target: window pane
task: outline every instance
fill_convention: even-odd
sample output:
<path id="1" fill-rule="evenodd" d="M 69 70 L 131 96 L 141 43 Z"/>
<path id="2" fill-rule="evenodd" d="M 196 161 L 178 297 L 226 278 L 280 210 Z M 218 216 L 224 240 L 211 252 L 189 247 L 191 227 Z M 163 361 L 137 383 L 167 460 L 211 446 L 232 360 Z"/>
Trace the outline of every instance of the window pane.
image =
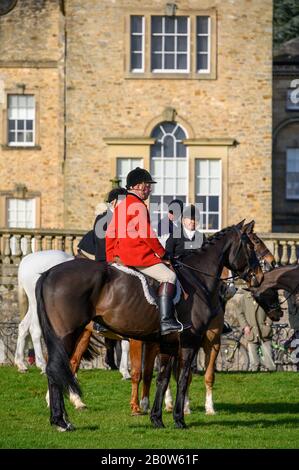
<path id="1" fill-rule="evenodd" d="M 174 141 L 172 136 L 168 136 L 168 134 L 164 139 L 164 157 L 168 158 L 174 156 Z"/>
<path id="2" fill-rule="evenodd" d="M 35 107 L 35 103 L 34 96 L 30 95 L 28 95 L 27 97 L 26 95 L 27 102 L 26 107 L 31 109 Z"/>
<path id="3" fill-rule="evenodd" d="M 197 48 L 198 52 L 208 52 L 208 37 L 206 36 L 199 36 L 197 39 Z"/>
<path id="4" fill-rule="evenodd" d="M 175 18 L 167 17 L 165 17 L 165 32 L 168 33 L 174 33 L 175 31 Z"/>
<path id="5" fill-rule="evenodd" d="M 187 185 L 187 180 L 184 178 L 177 178 L 177 182 L 176 193 L 180 193 L 187 194 L 188 190 Z"/>
<path id="6" fill-rule="evenodd" d="M 174 171 L 176 170 L 175 165 L 175 163 L 172 158 L 169 162 L 169 160 L 166 160 L 164 163 L 164 175 L 167 177 L 165 178 L 170 178 L 175 177 L 176 172 Z"/>
<path id="7" fill-rule="evenodd" d="M 181 158 L 187 157 L 186 156 L 186 147 L 183 143 L 179 142 L 177 142 L 176 145 L 176 157 Z"/>
<path id="8" fill-rule="evenodd" d="M 18 120 L 17 123 L 17 129 L 20 130 L 24 130 L 24 121 L 22 120 Z"/>
<path id="9" fill-rule="evenodd" d="M 12 108 L 15 107 L 17 107 L 18 99 L 17 101 L 17 96 L 15 95 L 9 95 L 8 98 L 8 106 Z"/>
<path id="10" fill-rule="evenodd" d="M 152 54 L 152 70 L 156 70 L 154 69 L 161 70 L 162 68 L 162 54 Z"/>
<path id="11" fill-rule="evenodd" d="M 131 56 L 131 69 L 142 69 L 142 54 L 138 53 L 132 53 Z"/>
<path id="12" fill-rule="evenodd" d="M 26 108 L 27 106 L 27 97 L 23 95 L 19 95 L 18 98 L 18 107 L 21 108 Z"/>
<path id="13" fill-rule="evenodd" d="M 179 140 L 181 140 L 186 139 L 186 135 L 182 128 L 179 126 L 178 126 L 175 132 L 175 137 Z"/>
<path id="14" fill-rule="evenodd" d="M 181 161 L 179 160 L 175 163 L 177 163 L 177 175 L 180 177 L 186 177 L 187 175 L 187 168 L 188 168 L 186 160 L 185 161 Z"/>
<path id="15" fill-rule="evenodd" d="M 155 177 L 156 184 L 153 184 L 152 186 L 153 190 L 153 194 L 162 194 L 163 192 L 163 180 L 160 178 Z"/>
<path id="16" fill-rule="evenodd" d="M 33 133 L 31 132 L 27 132 L 26 135 L 26 142 L 33 142 Z"/>
<path id="17" fill-rule="evenodd" d="M 198 178 L 198 187 L 197 192 L 200 194 L 208 194 L 208 180 L 204 178 Z"/>
<path id="18" fill-rule="evenodd" d="M 196 196 L 196 203 L 201 204 L 202 206 L 202 210 L 205 211 L 207 210 L 206 201 L 206 197 L 204 196 Z"/>
<path id="19" fill-rule="evenodd" d="M 18 132 L 17 135 L 17 142 L 24 142 L 24 134 L 22 132 Z"/>
<path id="20" fill-rule="evenodd" d="M 152 162 L 151 171 L 154 177 L 161 176 L 163 173 L 163 161 L 161 160 L 153 160 Z"/>
<path id="21" fill-rule="evenodd" d="M 200 70 L 207 70 L 208 68 L 208 55 L 206 54 L 198 54 L 197 57 L 197 69 Z"/>
<path id="22" fill-rule="evenodd" d="M 156 143 L 156 144 L 151 146 L 151 156 L 153 157 L 157 157 L 155 158 L 161 157 L 161 145 L 162 147 L 161 143 Z"/>
<path id="23" fill-rule="evenodd" d="M 138 33 L 142 33 L 142 16 L 131 16 L 131 32 Z"/>
<path id="24" fill-rule="evenodd" d="M 220 188 L 219 179 L 213 178 L 211 178 L 210 181 L 210 189 L 209 194 L 218 195 L 220 192 Z"/>
<path id="25" fill-rule="evenodd" d="M 131 39 L 131 50 L 134 51 L 142 51 L 142 36 L 132 36 Z"/>
<path id="26" fill-rule="evenodd" d="M 177 50 L 181 52 L 187 52 L 187 37 L 178 37 L 177 40 Z"/>
<path id="27" fill-rule="evenodd" d="M 188 21 L 187 17 L 177 17 L 177 32 L 180 33 L 187 33 L 188 31 Z"/>
<path id="28" fill-rule="evenodd" d="M 169 133 L 169 134 L 173 133 L 174 128 L 176 127 L 175 124 L 174 124 L 170 122 L 164 122 L 163 124 L 163 128 L 165 132 L 165 133 Z"/>
<path id="29" fill-rule="evenodd" d="M 29 130 L 33 130 L 33 121 L 31 120 L 27 120 L 26 123 L 26 129 Z"/>
<path id="30" fill-rule="evenodd" d="M 196 161 L 197 165 L 197 175 L 202 177 L 204 176 L 208 176 L 208 160 L 198 160 Z"/>
<path id="31" fill-rule="evenodd" d="M 11 130 L 15 129 L 15 121 L 13 120 L 9 120 L 9 130 Z"/>
<path id="32" fill-rule="evenodd" d="M 178 54 L 177 57 L 177 69 L 182 70 L 187 70 L 187 55 L 185 54 Z"/>
<path id="33" fill-rule="evenodd" d="M 155 127 L 151 134 L 151 137 L 153 137 L 157 139 L 161 139 L 163 135 L 163 133 L 160 125 L 159 125 Z"/>
<path id="34" fill-rule="evenodd" d="M 152 16 L 152 33 L 162 33 L 162 17 L 160 16 Z"/>
<path id="35" fill-rule="evenodd" d="M 162 52 L 162 37 L 160 36 L 153 36 L 152 39 L 152 51 L 155 52 Z"/>
<path id="36" fill-rule="evenodd" d="M 217 212 L 219 209 L 219 197 L 217 196 L 210 196 L 209 199 L 209 211 L 213 211 Z"/>
<path id="37" fill-rule="evenodd" d="M 166 178 L 164 183 L 165 185 L 165 194 L 175 194 L 175 192 L 176 180 L 173 178 Z"/>
<path id="38" fill-rule="evenodd" d="M 174 36 L 166 36 L 165 39 L 165 50 L 168 51 L 172 51 L 172 53 L 175 49 L 174 44 L 175 44 L 175 40 Z"/>
<path id="39" fill-rule="evenodd" d="M 11 142 L 15 142 L 15 133 L 11 132 L 9 132 L 8 141 Z"/>
<path id="40" fill-rule="evenodd" d="M 210 163 L 210 176 L 215 177 L 219 177 L 220 175 L 220 161 L 218 160 L 211 160 Z"/>
<path id="41" fill-rule="evenodd" d="M 208 224 L 207 229 L 210 230 L 218 230 L 219 226 L 219 218 L 218 214 L 209 214 L 208 217 Z"/>
<path id="42" fill-rule="evenodd" d="M 165 67 L 163 68 L 168 69 L 174 69 L 174 54 L 165 54 Z"/>
<path id="43" fill-rule="evenodd" d="M 208 32 L 208 18 L 210 17 L 204 16 L 198 16 L 197 19 L 197 34 L 207 34 Z"/>

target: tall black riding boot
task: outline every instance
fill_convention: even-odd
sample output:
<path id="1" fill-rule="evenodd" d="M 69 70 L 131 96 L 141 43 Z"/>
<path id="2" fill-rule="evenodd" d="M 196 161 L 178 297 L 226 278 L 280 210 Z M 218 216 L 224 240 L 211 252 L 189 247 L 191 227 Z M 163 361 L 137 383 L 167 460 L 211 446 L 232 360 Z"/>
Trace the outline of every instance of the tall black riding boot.
<path id="1" fill-rule="evenodd" d="M 161 284 L 158 291 L 159 305 L 160 317 L 161 325 L 160 327 L 161 331 L 161 335 L 166 335 L 171 333 L 175 331 L 182 331 L 182 325 L 178 322 L 174 316 L 174 310 L 173 299 L 175 292 L 176 287 L 174 284 L 165 282 Z"/>

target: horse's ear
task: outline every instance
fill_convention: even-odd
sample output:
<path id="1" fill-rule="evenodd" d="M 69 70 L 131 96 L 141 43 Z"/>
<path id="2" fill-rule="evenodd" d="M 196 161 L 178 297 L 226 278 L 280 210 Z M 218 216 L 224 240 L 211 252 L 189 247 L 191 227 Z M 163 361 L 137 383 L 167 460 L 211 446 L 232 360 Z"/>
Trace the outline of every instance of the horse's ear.
<path id="1" fill-rule="evenodd" d="M 236 225 L 237 228 L 241 230 L 246 219 L 243 219 L 241 222 Z"/>
<path id="2" fill-rule="evenodd" d="M 243 233 L 247 233 L 248 234 L 253 233 L 255 222 L 253 219 L 252 221 L 245 225 L 244 225 L 243 229 Z"/>

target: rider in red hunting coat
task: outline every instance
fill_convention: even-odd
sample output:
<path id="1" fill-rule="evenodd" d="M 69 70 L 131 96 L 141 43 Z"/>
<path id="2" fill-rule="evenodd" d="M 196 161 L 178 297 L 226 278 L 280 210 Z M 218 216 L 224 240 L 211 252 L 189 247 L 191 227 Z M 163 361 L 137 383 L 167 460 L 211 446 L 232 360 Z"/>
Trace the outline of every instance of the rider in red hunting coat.
<path id="1" fill-rule="evenodd" d="M 175 292 L 176 275 L 162 260 L 166 253 L 151 226 L 150 221 L 149 213 L 144 201 L 149 197 L 151 190 L 151 185 L 155 183 L 152 179 L 150 173 L 145 170 L 140 168 L 136 168 L 127 175 L 127 185 L 128 192 L 126 197 L 115 209 L 112 220 L 106 232 L 106 256 L 108 262 L 112 262 L 116 256 L 127 266 L 132 266 L 160 282 L 158 293 L 161 324 L 161 334 L 165 335 L 182 329 L 182 325 L 178 323 L 174 316 L 174 312 L 173 299 Z"/>

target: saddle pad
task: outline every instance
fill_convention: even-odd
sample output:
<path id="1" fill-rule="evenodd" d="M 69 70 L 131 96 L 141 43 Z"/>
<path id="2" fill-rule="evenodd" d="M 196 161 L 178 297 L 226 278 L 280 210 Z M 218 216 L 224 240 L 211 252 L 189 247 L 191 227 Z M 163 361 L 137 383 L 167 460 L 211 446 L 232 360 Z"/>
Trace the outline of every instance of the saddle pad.
<path id="1" fill-rule="evenodd" d="M 113 263 L 110 265 L 130 275 L 137 277 L 140 281 L 142 285 L 145 297 L 149 304 L 153 305 L 157 307 L 158 307 L 157 303 L 157 299 L 154 297 L 150 291 L 151 290 L 149 286 L 145 275 L 143 275 L 140 271 L 130 268 L 126 266 L 115 263 Z M 173 300 L 175 306 L 178 303 L 181 297 L 181 289 L 180 284 L 177 279 L 176 286 L 176 294 Z"/>

